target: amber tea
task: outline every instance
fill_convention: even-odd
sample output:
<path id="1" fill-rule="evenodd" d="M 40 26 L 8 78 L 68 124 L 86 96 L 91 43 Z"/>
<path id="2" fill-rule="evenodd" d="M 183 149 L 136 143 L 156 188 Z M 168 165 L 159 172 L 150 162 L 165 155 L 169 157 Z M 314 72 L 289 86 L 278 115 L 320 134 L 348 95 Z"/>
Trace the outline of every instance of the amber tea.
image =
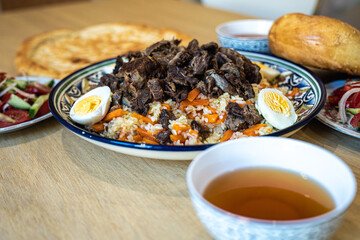
<path id="1" fill-rule="evenodd" d="M 262 168 L 250 168 L 235 171 L 225 174 L 217 178 L 210 183 L 205 190 L 204 195 L 205 199 L 214 205 L 222 209 L 238 215 L 259 219 L 268 220 L 296 220 L 318 216 L 332 210 L 335 206 L 331 197 L 320 185 L 308 178 L 299 174 L 276 169 Z"/>

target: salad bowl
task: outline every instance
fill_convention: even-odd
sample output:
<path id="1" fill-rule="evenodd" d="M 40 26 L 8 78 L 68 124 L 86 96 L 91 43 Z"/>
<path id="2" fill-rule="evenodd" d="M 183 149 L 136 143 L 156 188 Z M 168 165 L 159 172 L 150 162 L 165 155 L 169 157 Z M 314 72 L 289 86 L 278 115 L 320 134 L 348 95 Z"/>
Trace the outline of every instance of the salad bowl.
<path id="1" fill-rule="evenodd" d="M 52 116 L 51 112 L 48 112 L 48 113 L 39 117 L 34 118 L 28 121 L 9 126 L 0 128 L 0 134 L 8 133 L 20 130 L 27 127 L 31 126 L 37 123 L 47 119 L 51 117 Z M 59 83 L 59 80 L 48 77 L 34 76 L 16 76 L 15 79 L 30 82 L 35 82 L 46 85 L 48 83 L 53 80 L 54 82 L 54 86 Z"/>

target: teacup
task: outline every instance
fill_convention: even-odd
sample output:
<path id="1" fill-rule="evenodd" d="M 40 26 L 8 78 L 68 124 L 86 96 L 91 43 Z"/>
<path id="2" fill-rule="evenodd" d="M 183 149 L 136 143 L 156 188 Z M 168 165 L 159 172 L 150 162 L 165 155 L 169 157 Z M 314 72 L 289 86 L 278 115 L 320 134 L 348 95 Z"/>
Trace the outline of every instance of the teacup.
<path id="1" fill-rule="evenodd" d="M 227 142 L 210 148 L 197 156 L 190 165 L 187 171 L 187 184 L 192 202 L 198 216 L 211 235 L 216 239 L 250 239 L 255 240 L 266 239 L 283 240 L 322 239 L 328 239 L 335 231 L 339 225 L 342 216 L 350 205 L 356 195 L 356 180 L 350 168 L 340 159 L 330 152 L 315 145 L 293 139 L 274 137 L 257 137 L 253 138 L 245 138 Z M 300 173 L 315 181 L 326 190 L 334 201 L 335 207 L 327 213 L 314 217 L 299 220 L 281 221 L 276 221 L 256 219 L 233 214 L 217 207 L 206 200 L 203 196 L 204 191 L 211 181 L 220 176 L 234 170 L 247 169 L 251 167 L 260 167 L 281 169 L 287 171 Z"/>
<path id="2" fill-rule="evenodd" d="M 217 34 L 220 45 L 224 47 L 232 48 L 236 50 L 245 51 L 265 53 L 270 53 L 269 46 L 268 38 L 268 34 L 273 23 L 274 22 L 270 20 L 252 19 L 246 19 L 244 20 L 240 20 L 228 22 L 222 24 L 217 26 L 215 30 Z"/>

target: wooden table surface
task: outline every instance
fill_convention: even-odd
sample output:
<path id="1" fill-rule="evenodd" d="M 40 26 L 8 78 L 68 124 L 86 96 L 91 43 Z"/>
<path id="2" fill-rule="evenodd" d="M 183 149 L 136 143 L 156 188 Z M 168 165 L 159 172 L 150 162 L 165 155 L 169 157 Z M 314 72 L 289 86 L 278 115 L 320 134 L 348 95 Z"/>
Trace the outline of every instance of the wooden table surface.
<path id="1" fill-rule="evenodd" d="M 189 199 L 185 182 L 185 174 L 189 161 L 163 161 L 132 157 L 109 151 L 91 144 L 72 134 L 53 119 L 51 119 L 18 132 L 0 135 L 0 239 L 210 239 L 195 215 Z M 70 28 L 75 29 L 98 23 L 114 21 L 128 21 L 178 29 L 204 42 L 217 40 L 213 29 L 219 23 L 245 17 L 183 2 L 170 0 L 147 1 L 143 0 L 129 1 L 102 0 L 83 3 L 69 4 L 8 12 L 0 15 L 0 69 L 15 74 L 13 63 L 16 48 L 23 39 L 37 33 L 58 28 Z M 360 141 L 337 132 L 314 120 L 292 137 L 319 145 L 333 152 L 348 163 L 356 175 L 358 183 L 360 178 Z M 343 240 L 360 238 L 360 191 L 334 238 Z"/>

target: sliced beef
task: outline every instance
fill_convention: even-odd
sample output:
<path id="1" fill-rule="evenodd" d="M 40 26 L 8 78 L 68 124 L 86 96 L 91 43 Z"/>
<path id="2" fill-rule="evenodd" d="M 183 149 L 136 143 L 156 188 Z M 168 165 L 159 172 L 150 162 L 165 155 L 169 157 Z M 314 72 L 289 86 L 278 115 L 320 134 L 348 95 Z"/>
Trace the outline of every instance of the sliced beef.
<path id="1" fill-rule="evenodd" d="M 228 129 L 235 131 L 246 129 L 248 125 L 243 115 L 244 115 L 243 109 L 236 103 L 231 102 L 226 106 L 227 116 L 227 117 L 225 121 L 225 124 Z"/>
<path id="2" fill-rule="evenodd" d="M 116 59 L 116 64 L 113 70 L 113 74 L 117 74 L 118 73 L 120 68 L 121 68 L 124 63 L 123 58 L 123 56 L 118 56 Z"/>
<path id="3" fill-rule="evenodd" d="M 199 43 L 196 39 L 192 39 L 194 40 L 190 41 L 187 47 L 187 50 L 194 53 L 200 50 Z"/>
<path id="4" fill-rule="evenodd" d="M 183 71 L 181 71 L 181 69 L 175 66 L 169 66 L 167 76 L 167 81 L 171 81 L 178 85 L 188 86 L 188 82 L 186 81 L 186 77 Z"/>
<path id="5" fill-rule="evenodd" d="M 178 52 L 174 57 L 174 58 L 169 61 L 169 65 L 183 66 L 187 64 L 192 58 L 192 54 L 188 51 L 186 50 L 185 50 Z"/>
<path id="6" fill-rule="evenodd" d="M 121 105 L 122 101 L 122 98 L 123 94 L 122 90 L 115 90 L 117 91 L 113 92 L 112 99 L 112 101 L 111 105 Z"/>
<path id="7" fill-rule="evenodd" d="M 135 97 L 131 103 L 131 108 L 140 114 L 145 115 L 147 114 L 149 108 L 148 104 L 151 100 L 150 90 L 149 92 L 148 88 L 145 88 L 143 89 L 142 89 L 137 92 L 137 96 Z"/>
<path id="8" fill-rule="evenodd" d="M 254 93 L 251 84 L 260 82 L 261 77 L 258 67 L 245 57 L 234 50 L 220 47 L 216 43 L 212 42 L 200 46 L 197 40 L 192 40 L 187 47 L 179 46 L 180 41 L 175 39 L 170 41 L 164 40 L 153 44 L 144 51 L 134 51 L 117 57 L 115 67 L 112 74 L 106 74 L 101 79 L 100 84 L 109 86 L 113 92 L 112 105 L 122 104 L 127 106 L 141 114 L 146 115 L 149 103 L 153 101 L 164 101 L 170 98 L 177 102 L 183 101 L 191 90 L 196 87 L 205 95 L 215 98 L 226 92 L 232 95 L 238 95 L 246 99 L 254 97 Z M 229 116 L 228 125 L 238 124 L 240 116 L 235 122 Z M 251 113 L 252 110 L 245 110 Z"/>
<path id="9" fill-rule="evenodd" d="M 125 81 L 129 83 L 133 83 L 137 88 L 142 88 L 146 82 L 148 78 L 153 76 L 155 72 L 159 69 L 159 64 L 154 60 L 147 56 L 142 57 L 138 58 L 130 62 L 123 65 L 119 72 L 124 74 Z"/>
<path id="10" fill-rule="evenodd" d="M 204 73 L 209 67 L 210 56 L 209 55 L 206 51 L 202 51 L 192 59 L 190 65 L 193 71 L 193 74 L 196 75 L 203 75 Z"/>
<path id="11" fill-rule="evenodd" d="M 171 143 L 170 134 L 171 136 L 171 131 L 167 129 L 166 130 L 159 132 L 156 136 L 155 134 L 155 138 L 158 140 L 159 143 L 164 145 L 168 143 Z"/>
<path id="12" fill-rule="evenodd" d="M 189 91 L 189 89 L 184 88 L 176 92 L 174 98 L 173 96 L 173 100 L 174 100 L 179 103 L 180 102 L 186 99 Z"/>
<path id="13" fill-rule="evenodd" d="M 158 42 L 157 42 L 145 49 L 145 54 L 149 56 L 150 56 L 155 52 L 161 52 L 166 51 L 170 48 L 171 44 L 171 42 L 169 41 L 163 40 Z"/>
<path id="14" fill-rule="evenodd" d="M 169 127 L 169 122 L 170 120 L 174 120 L 175 118 L 175 117 L 172 112 L 165 109 L 162 109 L 159 117 L 159 121 L 162 126 L 164 129 L 168 129 Z"/>
<path id="15" fill-rule="evenodd" d="M 156 78 L 152 79 L 150 79 L 147 83 L 147 87 L 148 87 L 154 100 L 157 101 L 162 100 L 164 96 L 164 92 L 161 85 L 162 85 L 160 80 Z"/>
<path id="16" fill-rule="evenodd" d="M 121 78 L 119 78 L 112 74 L 104 74 L 100 79 L 100 85 L 103 86 L 107 86 L 112 90 L 110 91 L 114 92 L 118 90 L 120 85 L 123 81 Z"/>
<path id="17" fill-rule="evenodd" d="M 208 53 L 213 55 L 216 54 L 216 53 L 218 49 L 218 44 L 214 42 L 210 42 L 208 43 L 207 43 L 201 46 L 201 50 L 202 49 L 208 52 Z"/>
<path id="18" fill-rule="evenodd" d="M 237 95 L 238 93 L 234 87 L 222 76 L 214 70 L 213 69 L 206 71 L 206 79 L 208 79 L 208 81 L 212 81 L 209 79 L 213 79 L 215 82 L 216 86 L 225 92 L 227 92 L 232 95 Z"/>
<path id="19" fill-rule="evenodd" d="M 261 116 L 258 112 L 253 105 L 245 105 L 242 109 L 243 111 L 243 115 L 245 120 L 248 124 L 250 126 L 257 124 L 261 122 L 263 118 Z"/>
<path id="20" fill-rule="evenodd" d="M 192 129 L 198 131 L 199 135 L 200 138 L 204 140 L 205 139 L 210 135 L 210 132 L 207 127 L 203 126 L 195 120 L 193 120 L 190 125 Z"/>
<path id="21" fill-rule="evenodd" d="M 213 60 L 214 62 L 213 64 L 216 69 L 220 69 L 221 68 L 223 64 L 232 62 L 232 60 L 228 58 L 225 54 L 221 52 L 217 52 L 215 55 Z"/>

